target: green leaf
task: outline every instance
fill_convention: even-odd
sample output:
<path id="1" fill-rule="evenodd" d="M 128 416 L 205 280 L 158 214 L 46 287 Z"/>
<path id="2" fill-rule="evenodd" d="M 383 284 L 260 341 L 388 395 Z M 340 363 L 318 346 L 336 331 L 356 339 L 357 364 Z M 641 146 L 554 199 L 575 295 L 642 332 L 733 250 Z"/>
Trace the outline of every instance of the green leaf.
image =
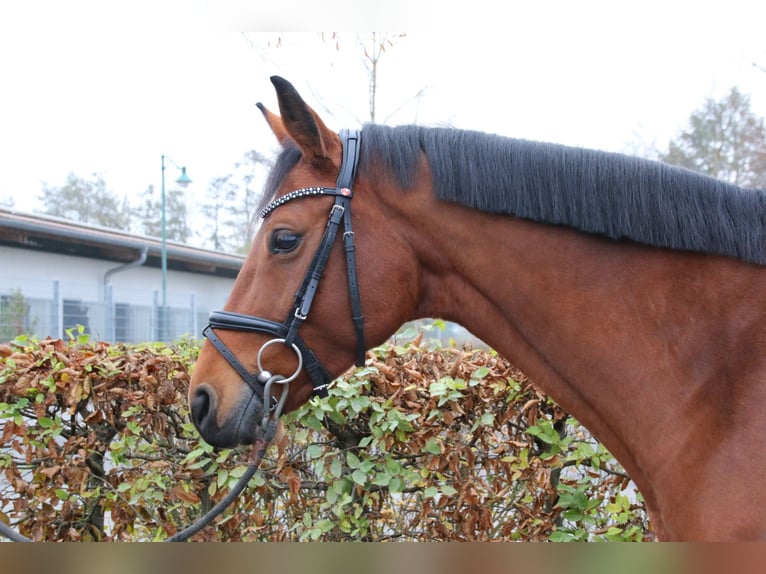
<path id="1" fill-rule="evenodd" d="M 233 469 L 229 472 L 229 477 L 231 478 L 238 479 L 242 477 L 246 472 L 248 467 L 244 466 L 240 466 Z"/>
<path id="2" fill-rule="evenodd" d="M 374 481 L 373 479 L 373 484 L 384 487 L 388 486 L 392 480 L 392 476 L 387 472 L 381 472 L 376 474 Z"/>
<path id="3" fill-rule="evenodd" d="M 366 396 L 358 396 L 350 399 L 350 405 L 352 409 L 355 413 L 359 413 L 368 408 L 370 404 L 370 399 Z"/>
<path id="4" fill-rule="evenodd" d="M 335 457 L 331 463 L 330 468 L 330 474 L 335 478 L 340 478 L 342 474 L 342 464 L 339 458 Z"/>
<path id="5" fill-rule="evenodd" d="M 266 484 L 266 480 L 261 472 L 257 472 L 250 481 L 249 484 L 252 487 L 256 487 L 256 488 L 264 486 Z"/>
<path id="6" fill-rule="evenodd" d="M 531 435 L 536 437 L 548 444 L 557 444 L 561 442 L 561 438 L 558 433 L 553 427 L 552 423 L 549 421 L 542 421 L 537 425 L 528 427 L 526 432 Z"/>
<path id="7" fill-rule="evenodd" d="M 38 417 L 38 422 L 39 426 L 45 429 L 51 428 L 54 424 L 53 420 L 47 417 L 40 417 L 39 419 Z"/>
<path id="8" fill-rule="evenodd" d="M 398 460 L 391 458 L 386 461 L 385 466 L 386 470 L 393 475 L 398 475 L 402 470 L 402 465 Z"/>
<path id="9" fill-rule="evenodd" d="M 367 479 L 367 475 L 360 470 L 355 470 L 351 476 L 352 480 L 357 484 L 361 486 L 365 486 Z"/>
<path id="10" fill-rule="evenodd" d="M 447 390 L 447 384 L 443 379 L 438 381 L 432 382 L 429 386 L 429 392 L 431 396 L 438 397 L 443 396 Z"/>
<path id="11" fill-rule="evenodd" d="M 449 496 L 453 496 L 457 494 L 457 490 L 453 487 L 450 485 L 445 485 L 441 487 L 441 492 L 445 495 Z"/>
<path id="12" fill-rule="evenodd" d="M 189 462 L 194 461 L 206 452 L 203 447 L 198 447 L 187 454 L 184 461 Z"/>
<path id="13" fill-rule="evenodd" d="M 301 418 L 301 424 L 305 425 L 311 429 L 318 432 L 324 432 L 324 428 L 321 422 L 317 417 L 312 414 L 306 415 Z"/>
<path id="14" fill-rule="evenodd" d="M 359 447 L 361 448 L 365 448 L 369 446 L 374 439 L 374 437 L 370 435 L 369 435 L 362 438 L 359 443 Z"/>
<path id="15" fill-rule="evenodd" d="M 570 532 L 559 530 L 552 532 L 548 539 L 552 542 L 570 542 L 576 540 L 575 535 Z"/>
<path id="16" fill-rule="evenodd" d="M 569 509 L 563 512 L 563 517 L 572 522 L 578 522 L 582 520 L 585 516 L 583 512 L 579 509 Z"/>
<path id="17" fill-rule="evenodd" d="M 432 498 L 436 497 L 439 493 L 439 491 L 436 487 L 432 486 L 425 488 L 423 495 L 426 498 Z"/>
<path id="18" fill-rule="evenodd" d="M 615 502 L 616 503 L 610 503 L 605 506 L 605 510 L 609 513 L 612 514 L 616 514 L 622 511 L 623 509 L 621 505 Z"/>
<path id="19" fill-rule="evenodd" d="M 423 446 L 422 451 L 433 455 L 441 455 L 443 451 L 442 446 L 439 440 L 433 437 L 429 438 L 425 445 Z"/>
<path id="20" fill-rule="evenodd" d="M 307 454 L 310 459 L 316 459 L 321 457 L 323 452 L 323 446 L 315 444 L 310 444 L 307 449 Z"/>
<path id="21" fill-rule="evenodd" d="M 474 379 L 485 379 L 490 372 L 490 369 L 486 366 L 482 366 L 477 369 L 471 374 L 471 378 Z"/>
<path id="22" fill-rule="evenodd" d="M 322 533 L 326 533 L 332 530 L 335 526 L 334 522 L 328 519 L 321 519 L 314 524 L 315 528 L 319 529 Z"/>
<path id="23" fill-rule="evenodd" d="M 328 411 L 328 415 L 333 422 L 339 425 L 344 425 L 347 421 L 345 416 L 341 413 L 335 410 Z"/>
<path id="24" fill-rule="evenodd" d="M 353 452 L 349 451 L 346 454 L 346 461 L 349 467 L 353 469 L 357 469 L 362 465 L 359 459 Z"/>

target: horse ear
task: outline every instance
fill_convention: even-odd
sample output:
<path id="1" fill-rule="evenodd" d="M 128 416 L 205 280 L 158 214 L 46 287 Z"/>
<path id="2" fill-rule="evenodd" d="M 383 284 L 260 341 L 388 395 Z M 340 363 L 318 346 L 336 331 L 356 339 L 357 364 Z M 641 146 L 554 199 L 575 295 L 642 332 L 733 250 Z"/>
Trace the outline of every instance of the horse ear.
<path id="1" fill-rule="evenodd" d="M 278 76 L 272 76 L 271 80 L 276 90 L 281 116 L 281 122 L 287 135 L 294 140 L 307 160 L 316 166 L 329 162 L 339 164 L 340 154 L 340 145 L 338 135 L 328 129 L 316 113 L 305 103 L 292 84 Z"/>
<path id="2" fill-rule="evenodd" d="M 279 143 L 284 147 L 285 141 L 288 136 L 287 132 L 281 118 L 269 110 L 259 101 L 256 105 L 262 113 L 267 123 L 276 137 Z"/>

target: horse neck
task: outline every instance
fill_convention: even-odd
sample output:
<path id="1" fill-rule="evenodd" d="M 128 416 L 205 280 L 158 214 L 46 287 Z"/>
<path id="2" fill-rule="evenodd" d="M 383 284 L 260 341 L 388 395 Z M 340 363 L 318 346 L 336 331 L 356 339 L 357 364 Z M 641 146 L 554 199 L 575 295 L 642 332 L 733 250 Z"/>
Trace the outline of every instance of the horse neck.
<path id="1" fill-rule="evenodd" d="M 675 460 L 694 439 L 696 419 L 712 414 L 696 405 L 702 387 L 719 375 L 721 364 L 699 361 L 700 354 L 721 355 L 714 335 L 732 313 L 713 301 L 722 296 L 720 285 L 731 278 L 730 269 L 753 269 L 751 290 L 764 294 L 763 273 L 731 260 L 671 252 L 603 239 L 566 229 L 483 213 L 435 200 L 429 193 L 405 200 L 399 210 L 410 210 L 407 226 L 411 244 L 416 246 L 425 278 L 418 316 L 437 316 L 460 323 L 522 369 L 559 404 L 589 428 L 622 463 L 642 491 L 650 508 L 654 502 L 653 489 L 662 479 L 664 461 Z M 733 296 L 742 285 L 732 286 Z M 719 311 L 712 318 L 710 308 Z"/>

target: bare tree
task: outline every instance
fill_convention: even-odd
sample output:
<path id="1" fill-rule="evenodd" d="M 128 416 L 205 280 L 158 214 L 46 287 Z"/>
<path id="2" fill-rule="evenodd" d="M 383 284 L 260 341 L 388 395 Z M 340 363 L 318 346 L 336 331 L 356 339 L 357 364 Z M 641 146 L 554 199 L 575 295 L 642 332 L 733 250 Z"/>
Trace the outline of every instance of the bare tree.
<path id="1" fill-rule="evenodd" d="M 189 241 L 192 233 L 188 221 L 188 211 L 185 200 L 184 191 L 177 187 L 166 190 L 166 237 L 170 240 L 185 243 Z M 162 196 L 153 185 L 149 185 L 141 195 L 142 202 L 133 212 L 141 233 L 155 237 L 160 237 L 162 232 L 161 225 Z"/>
<path id="2" fill-rule="evenodd" d="M 94 173 L 92 179 L 81 178 L 70 172 L 64 185 L 60 186 L 51 186 L 44 183 L 41 199 L 45 213 L 84 223 L 119 229 L 128 229 L 130 221 L 130 208 L 125 198 L 121 201 L 115 194 L 108 190 L 105 182 L 102 176 Z"/>
<path id="3" fill-rule="evenodd" d="M 355 117 L 360 124 L 366 121 L 385 123 L 412 102 L 421 98 L 427 90 L 427 86 L 422 86 L 413 90 L 412 95 L 382 117 L 379 105 L 379 97 L 381 90 L 386 88 L 382 85 L 380 72 L 384 55 L 406 37 L 406 34 L 383 32 L 355 33 L 330 32 L 316 34 L 317 46 L 334 49 L 336 53 L 351 61 L 355 60 L 361 64 L 360 74 L 364 74 L 367 85 L 367 118 Z M 285 34 L 256 37 L 251 34 L 243 33 L 243 37 L 260 56 L 266 62 L 279 69 L 279 50 L 285 48 L 293 37 Z M 323 94 L 308 89 L 312 96 L 312 101 L 317 102 L 319 107 L 324 114 L 331 117 L 335 115 L 335 110 L 344 108 L 345 102 L 332 102 L 332 109 L 324 104 L 326 98 Z M 335 72 L 335 62 L 329 61 L 328 66 Z"/>
<path id="4" fill-rule="evenodd" d="M 668 152 L 659 154 L 662 161 L 688 168 L 743 187 L 766 188 L 766 126 L 763 119 L 755 115 L 750 109 L 750 98 L 735 87 L 719 102 L 709 97 L 700 109 L 691 114 L 687 127 L 674 139 L 669 142 Z"/>
<path id="5" fill-rule="evenodd" d="M 231 174 L 226 176 L 213 178 L 208 185 L 206 197 L 201 206 L 201 212 L 205 217 L 206 224 L 205 236 L 202 240 L 216 251 L 228 251 L 227 214 L 232 211 L 232 203 L 237 190 L 231 180 Z"/>
<path id="6" fill-rule="evenodd" d="M 242 158 L 234 164 L 232 172 L 226 176 L 214 178 L 209 184 L 206 198 L 202 205 L 202 212 L 207 221 L 205 242 L 213 249 L 232 253 L 246 253 L 252 241 L 257 221 L 255 212 L 260 193 L 260 187 L 271 165 L 271 161 L 266 156 L 255 150 L 250 150 L 244 154 Z"/>

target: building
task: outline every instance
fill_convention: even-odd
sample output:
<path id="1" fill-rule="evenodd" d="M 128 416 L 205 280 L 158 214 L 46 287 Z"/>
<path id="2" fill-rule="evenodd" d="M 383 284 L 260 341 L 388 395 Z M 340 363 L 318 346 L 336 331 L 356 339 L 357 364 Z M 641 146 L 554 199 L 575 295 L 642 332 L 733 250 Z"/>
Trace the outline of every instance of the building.
<path id="1" fill-rule="evenodd" d="M 0 209 L 0 341 L 7 341 L 24 332 L 39 337 L 65 337 L 68 330 L 80 325 L 95 339 L 113 342 L 171 341 L 185 335 L 199 337 L 211 310 L 222 308 L 245 257 L 191 247 L 173 242 L 166 242 L 167 265 L 166 286 L 164 290 L 161 271 L 162 241 L 157 238 L 134 235 L 122 231 L 81 224 L 49 216 L 35 215 Z M 163 290 L 167 303 L 163 306 Z"/>

